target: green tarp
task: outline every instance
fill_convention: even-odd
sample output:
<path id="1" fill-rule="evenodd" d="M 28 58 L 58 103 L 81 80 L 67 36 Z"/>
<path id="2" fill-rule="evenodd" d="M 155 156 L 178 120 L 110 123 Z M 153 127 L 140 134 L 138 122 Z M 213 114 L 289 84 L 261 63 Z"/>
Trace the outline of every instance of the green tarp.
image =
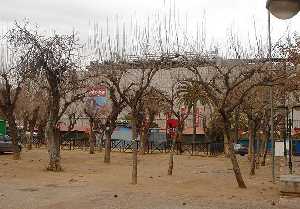
<path id="1" fill-rule="evenodd" d="M 6 135 L 6 121 L 1 119 L 0 120 L 0 135 Z"/>

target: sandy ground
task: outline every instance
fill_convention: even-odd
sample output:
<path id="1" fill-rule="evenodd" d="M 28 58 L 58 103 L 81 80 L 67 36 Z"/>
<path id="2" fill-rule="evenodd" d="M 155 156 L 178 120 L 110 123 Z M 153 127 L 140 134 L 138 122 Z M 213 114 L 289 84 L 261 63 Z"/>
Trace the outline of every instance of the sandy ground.
<path id="1" fill-rule="evenodd" d="M 254 177 L 249 177 L 249 163 L 245 157 L 239 157 L 241 167 L 248 189 L 239 189 L 235 181 L 230 161 L 222 156 L 216 157 L 205 157 L 181 155 L 175 157 L 174 176 L 167 176 L 168 154 L 156 154 L 139 156 L 138 185 L 130 185 L 131 171 L 131 153 L 113 152 L 111 165 L 103 164 L 103 152 L 91 155 L 84 151 L 62 151 L 62 164 L 65 171 L 57 173 L 45 171 L 48 156 L 46 149 L 33 149 L 35 150 L 22 152 L 22 160 L 18 161 L 11 160 L 12 155 L 0 155 L 0 209 L 118 209 L 175 209 L 179 208 L 222 209 L 263 209 L 268 208 L 299 209 L 300 199 L 293 199 L 293 205 L 286 204 L 291 201 L 284 199 L 280 202 L 278 187 L 271 182 L 271 171 L 269 160 L 266 167 L 260 167 Z"/>

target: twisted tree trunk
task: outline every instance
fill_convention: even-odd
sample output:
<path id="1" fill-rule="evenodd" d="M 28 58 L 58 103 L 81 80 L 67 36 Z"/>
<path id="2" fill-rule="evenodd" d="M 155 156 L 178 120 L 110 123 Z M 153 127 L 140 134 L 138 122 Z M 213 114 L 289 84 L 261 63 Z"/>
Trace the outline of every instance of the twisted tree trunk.
<path id="1" fill-rule="evenodd" d="M 234 173 L 239 187 L 242 188 L 247 188 L 242 176 L 238 162 L 236 156 L 234 152 L 234 149 L 233 142 L 230 136 L 230 123 L 229 118 L 228 120 L 226 116 L 223 112 L 224 127 L 224 131 L 228 140 L 228 152 L 233 168 Z"/>

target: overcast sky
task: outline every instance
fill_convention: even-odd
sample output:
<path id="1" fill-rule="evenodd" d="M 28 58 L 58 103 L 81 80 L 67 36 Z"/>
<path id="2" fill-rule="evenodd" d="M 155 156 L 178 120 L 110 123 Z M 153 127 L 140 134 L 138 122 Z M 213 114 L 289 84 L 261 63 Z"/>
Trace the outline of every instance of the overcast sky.
<path id="1" fill-rule="evenodd" d="M 129 22 L 131 17 L 133 17 L 139 20 L 150 18 L 157 13 L 162 13 L 167 12 L 171 1 L 172 9 L 176 8 L 176 15 L 180 16 L 183 20 L 187 19 L 189 31 L 194 31 L 197 23 L 201 23 L 205 16 L 206 26 L 205 28 L 207 36 L 211 39 L 220 41 L 224 40 L 230 29 L 244 38 L 253 35 L 254 28 L 253 23 L 255 19 L 257 31 L 263 36 L 267 35 L 267 12 L 265 8 L 265 0 L 170 0 L 73 0 L 1 0 L 0 9 L 0 22 L 2 29 L 12 24 L 15 20 L 19 21 L 27 17 L 31 22 L 36 23 L 43 29 L 52 29 L 61 32 L 67 32 L 74 29 L 80 33 L 82 39 L 86 39 L 92 23 L 96 22 L 105 27 L 107 18 L 113 18 L 117 15 L 120 22 Z M 285 32 L 288 26 L 290 31 L 296 31 L 300 32 L 300 13 L 291 20 L 284 21 L 272 18 L 272 35 L 274 40 L 281 36 Z"/>

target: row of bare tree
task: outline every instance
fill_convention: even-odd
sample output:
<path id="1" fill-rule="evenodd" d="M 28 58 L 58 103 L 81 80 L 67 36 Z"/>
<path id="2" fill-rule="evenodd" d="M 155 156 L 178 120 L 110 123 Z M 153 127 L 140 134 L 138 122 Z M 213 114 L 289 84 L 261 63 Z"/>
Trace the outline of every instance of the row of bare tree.
<path id="1" fill-rule="evenodd" d="M 28 24 L 21 25 L 17 24 L 5 35 L 6 44 L 1 53 L 1 69 L 0 109 L 2 114 L 8 122 L 12 141 L 15 146 L 14 159 L 20 159 L 20 153 L 17 148 L 18 138 L 18 122 L 22 121 L 23 128 L 30 133 L 29 148 L 30 150 L 34 127 L 39 129 L 39 134 L 47 140 L 49 158 L 48 171 L 62 171 L 60 152 L 60 132 L 59 127 L 62 117 L 69 115 L 69 131 L 76 124 L 76 114 L 84 114 L 89 118 L 90 126 L 90 153 L 94 154 L 95 139 L 94 128 L 99 128 L 105 136 L 105 148 L 104 163 L 110 163 L 111 139 L 118 118 L 122 112 L 129 112 L 132 128 L 132 139 L 136 144 L 139 137 L 141 142 L 140 154 L 144 154 L 149 129 L 153 123 L 156 115 L 162 112 L 170 112 L 179 121 L 175 140 L 182 140 L 185 121 L 192 111 L 194 128 L 193 133 L 193 142 L 195 142 L 195 108 L 199 102 L 212 110 L 208 123 L 207 135 L 216 132 L 222 127 L 224 138 L 225 153 L 231 161 L 236 179 L 240 188 L 246 188 L 237 159 L 234 153 L 234 144 L 238 139 L 238 129 L 248 130 L 250 142 L 249 151 L 249 157 L 252 175 L 261 156 L 264 165 L 267 152 L 267 144 L 270 134 L 269 122 L 270 118 L 270 105 L 266 98 L 271 84 L 274 94 L 274 105 L 291 105 L 299 100 L 299 75 L 296 68 L 299 63 L 299 46 L 297 42 L 279 46 L 278 58 L 272 60 L 257 56 L 242 59 L 236 46 L 232 47 L 238 55 L 232 59 L 210 58 L 206 56 L 189 56 L 185 54 L 163 55 L 146 59 L 93 62 L 87 67 L 82 66 L 81 46 L 75 34 L 43 36 L 36 31 L 29 28 Z M 74 111 L 70 111 L 71 107 L 84 102 L 85 98 L 91 87 L 100 84 L 106 86 L 109 91 L 110 108 L 104 112 L 91 110 L 85 105 Z M 132 157 L 132 183 L 137 184 L 138 149 L 134 146 Z M 258 132 L 263 132 L 264 137 L 260 152 L 253 152 Z M 172 175 L 174 164 L 173 160 L 174 150 L 170 152 L 168 174 Z M 282 112 L 277 112 L 274 119 L 276 128 L 283 119 Z M 183 104 L 188 108 L 184 114 L 179 110 Z"/>

